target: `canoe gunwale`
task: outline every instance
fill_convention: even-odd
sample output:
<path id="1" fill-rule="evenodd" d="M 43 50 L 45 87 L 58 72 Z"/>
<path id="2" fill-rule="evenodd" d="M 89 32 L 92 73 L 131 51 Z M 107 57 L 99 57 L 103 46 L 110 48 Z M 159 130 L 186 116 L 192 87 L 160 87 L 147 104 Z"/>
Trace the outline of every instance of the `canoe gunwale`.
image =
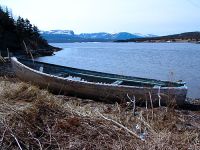
<path id="1" fill-rule="evenodd" d="M 54 75 L 42 72 L 31 68 L 25 65 L 19 61 L 18 60 L 16 57 L 11 57 L 11 61 L 16 63 L 20 65 L 22 67 L 26 69 L 41 75 L 46 76 L 53 78 L 57 78 L 58 79 L 76 83 L 82 84 L 97 85 L 108 87 L 108 86 L 113 87 L 120 87 L 138 89 L 145 89 L 149 90 L 154 89 L 154 90 L 158 89 L 157 90 L 161 89 L 166 90 L 168 89 L 173 90 L 186 90 L 188 89 L 186 85 L 185 86 L 184 82 L 177 82 L 181 84 L 183 83 L 183 86 L 175 87 L 166 87 L 156 86 L 150 87 L 134 86 L 122 85 L 114 84 L 100 83 L 84 81 L 79 81 L 71 79 L 66 79 L 68 78 L 61 77 Z M 140 79 L 144 79 L 146 78 L 142 78 Z M 75 69 L 77 68 L 72 68 Z M 156 79 L 151 79 L 154 80 Z M 157 80 L 160 81 L 162 80 Z M 163 82 L 165 82 L 164 80 Z"/>
<path id="2" fill-rule="evenodd" d="M 141 83 L 143 79 L 144 80 L 146 81 L 147 80 L 154 82 L 164 82 L 175 83 L 179 85 L 184 85 L 187 83 L 180 81 L 175 82 L 166 80 L 161 80 L 148 78 L 136 77 L 130 76 L 118 75 L 120 74 L 107 73 L 95 71 L 88 70 L 84 69 L 80 69 L 71 67 L 67 67 L 65 66 L 59 65 L 48 63 L 43 62 L 39 61 L 37 61 L 33 60 L 33 62 L 39 63 L 44 65 L 48 65 L 56 67 L 63 68 L 71 70 L 75 70 L 72 72 L 76 71 L 81 72 L 79 71 L 83 72 L 81 71 L 85 72 L 89 72 L 87 73 L 91 75 L 94 74 L 101 74 L 100 76 L 104 75 L 105 76 L 109 75 L 112 76 L 118 76 L 114 78 L 119 79 L 123 78 L 122 79 L 125 77 L 126 78 L 130 78 L 132 79 L 125 79 L 128 80 L 133 80 L 132 78 L 134 78 L 134 81 L 137 80 L 138 80 L 139 83 L 141 79 Z M 22 58 L 19 58 L 20 60 L 25 61 L 29 61 L 30 63 L 30 60 Z M 22 63 L 19 61 L 18 60 L 18 58 L 17 59 L 18 63 L 19 62 Z"/>

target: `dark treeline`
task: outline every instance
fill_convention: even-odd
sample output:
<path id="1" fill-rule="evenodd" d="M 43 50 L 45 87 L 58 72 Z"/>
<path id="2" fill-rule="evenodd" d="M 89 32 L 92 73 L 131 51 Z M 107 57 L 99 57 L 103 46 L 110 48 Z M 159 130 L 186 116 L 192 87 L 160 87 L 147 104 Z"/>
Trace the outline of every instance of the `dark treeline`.
<path id="1" fill-rule="evenodd" d="M 51 55 L 56 48 L 49 45 L 48 45 L 47 41 L 43 39 L 40 35 L 38 28 L 30 23 L 30 21 L 19 16 L 15 21 L 12 15 L 7 8 L 3 9 L 0 5 L 0 50 L 2 55 L 6 54 L 8 49 L 11 52 L 21 54 L 25 54 L 26 52 L 25 50 L 27 49 L 32 51 L 33 55 Z"/>

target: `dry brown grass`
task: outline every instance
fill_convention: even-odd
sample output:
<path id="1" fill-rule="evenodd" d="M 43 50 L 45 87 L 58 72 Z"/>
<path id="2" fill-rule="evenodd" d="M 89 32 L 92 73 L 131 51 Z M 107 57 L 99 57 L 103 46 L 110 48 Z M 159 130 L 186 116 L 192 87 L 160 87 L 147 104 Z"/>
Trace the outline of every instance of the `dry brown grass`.
<path id="1" fill-rule="evenodd" d="M 164 107 L 149 109 L 137 107 L 135 115 L 133 113 L 132 109 L 125 105 L 113 104 L 106 104 L 72 97 L 60 96 L 55 96 L 44 90 L 41 90 L 36 87 L 29 84 L 10 79 L 0 78 L 0 145 L 1 149 L 89 149 L 153 149 L 200 149 L 200 111 L 193 112 L 184 110 L 182 111 Z M 132 133 L 136 134 L 135 137 Z"/>

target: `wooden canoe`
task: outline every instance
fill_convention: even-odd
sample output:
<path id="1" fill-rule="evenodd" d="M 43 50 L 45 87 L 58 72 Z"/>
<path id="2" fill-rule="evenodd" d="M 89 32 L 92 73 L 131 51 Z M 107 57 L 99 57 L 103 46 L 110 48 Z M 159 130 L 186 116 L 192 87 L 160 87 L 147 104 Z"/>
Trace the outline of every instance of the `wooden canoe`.
<path id="1" fill-rule="evenodd" d="M 145 102 L 151 100 L 155 103 L 159 101 L 164 104 L 174 101 L 180 105 L 184 103 L 186 98 L 187 92 L 187 88 L 184 82 L 174 82 L 151 79 L 142 78 L 112 74 L 93 71 L 85 70 L 62 66 L 36 61 L 29 60 L 12 57 L 11 61 L 13 69 L 17 77 L 21 79 L 35 84 L 43 88 L 46 88 L 53 91 L 58 93 L 62 93 L 66 95 L 72 95 L 80 97 L 102 100 L 107 102 L 124 101 L 129 101 L 130 97 L 135 97 L 136 102 Z"/>

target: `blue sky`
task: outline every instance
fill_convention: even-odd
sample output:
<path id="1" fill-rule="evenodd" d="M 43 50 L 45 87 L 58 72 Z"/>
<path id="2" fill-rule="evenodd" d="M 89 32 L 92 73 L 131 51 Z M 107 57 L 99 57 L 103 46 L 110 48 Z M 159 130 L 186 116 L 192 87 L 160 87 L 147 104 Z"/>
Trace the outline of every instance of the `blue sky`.
<path id="1" fill-rule="evenodd" d="M 63 29 L 70 29 L 75 31 L 75 33 L 92 32 L 107 32 L 114 33 L 124 31 L 135 33 L 151 34 L 164 35 L 183 32 L 192 31 L 200 31 L 200 0 L 0 0 L 0 5 L 7 6 L 12 9 L 12 11 L 15 16 L 19 15 L 30 20 L 34 24 L 38 26 L 40 30 Z"/>

